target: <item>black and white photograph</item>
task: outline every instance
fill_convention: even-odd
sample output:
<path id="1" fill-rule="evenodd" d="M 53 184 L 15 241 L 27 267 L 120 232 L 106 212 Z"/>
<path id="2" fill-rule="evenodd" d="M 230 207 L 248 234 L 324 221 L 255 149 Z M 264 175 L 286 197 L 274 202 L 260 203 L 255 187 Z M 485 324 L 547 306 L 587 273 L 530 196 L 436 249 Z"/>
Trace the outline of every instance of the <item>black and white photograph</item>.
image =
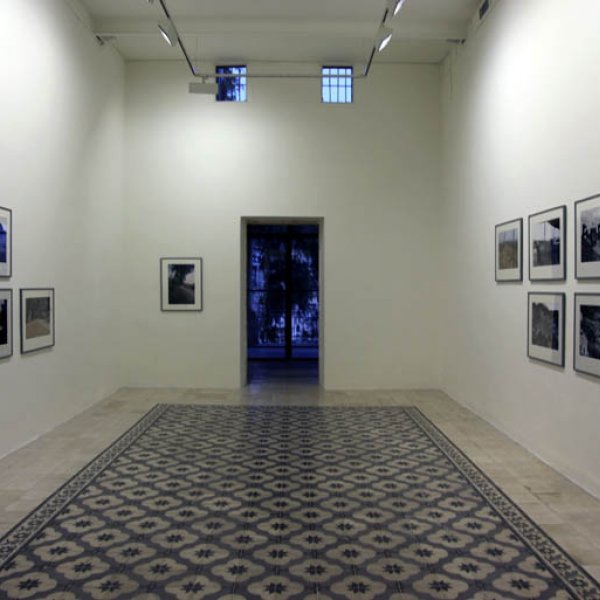
<path id="1" fill-rule="evenodd" d="M 589 293 L 575 294 L 574 307 L 574 367 L 576 371 L 600 377 L 600 293 L 593 294 Z"/>
<path id="2" fill-rule="evenodd" d="M 528 357 L 559 366 L 564 366 L 565 305 L 565 293 L 528 293 Z"/>
<path id="3" fill-rule="evenodd" d="M 10 357 L 13 353 L 12 318 L 12 290 L 0 289 L 0 360 Z"/>
<path id="4" fill-rule="evenodd" d="M 54 290 L 50 288 L 30 288 L 21 290 L 21 353 L 28 353 L 54 346 Z"/>
<path id="5" fill-rule="evenodd" d="M 579 279 L 600 279 L 600 194 L 575 202 L 575 276 Z"/>
<path id="6" fill-rule="evenodd" d="M 529 274 L 530 280 L 564 280 L 566 276 L 566 206 L 556 208 L 529 216 Z"/>
<path id="7" fill-rule="evenodd" d="M 497 225 L 495 229 L 496 247 L 495 257 L 496 261 L 495 276 L 496 282 L 515 282 L 522 281 L 522 245 L 523 219 L 518 219 Z"/>
<path id="8" fill-rule="evenodd" d="M 202 311 L 202 258 L 161 258 L 161 310 L 166 311 Z"/>
<path id="9" fill-rule="evenodd" d="M 12 211 L 6 208 L 0 207 L 0 277 L 6 278 L 12 276 Z"/>

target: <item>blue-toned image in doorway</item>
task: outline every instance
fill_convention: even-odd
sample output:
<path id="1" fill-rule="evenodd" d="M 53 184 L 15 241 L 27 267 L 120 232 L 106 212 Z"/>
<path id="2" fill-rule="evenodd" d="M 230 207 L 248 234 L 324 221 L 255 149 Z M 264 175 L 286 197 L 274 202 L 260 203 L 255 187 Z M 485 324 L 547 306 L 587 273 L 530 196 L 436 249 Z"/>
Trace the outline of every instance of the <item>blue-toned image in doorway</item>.
<path id="1" fill-rule="evenodd" d="M 248 225 L 247 236 L 248 280 L 247 299 L 248 379 L 250 384 L 263 380 L 275 380 L 282 379 L 318 383 L 319 335 L 319 225 Z"/>

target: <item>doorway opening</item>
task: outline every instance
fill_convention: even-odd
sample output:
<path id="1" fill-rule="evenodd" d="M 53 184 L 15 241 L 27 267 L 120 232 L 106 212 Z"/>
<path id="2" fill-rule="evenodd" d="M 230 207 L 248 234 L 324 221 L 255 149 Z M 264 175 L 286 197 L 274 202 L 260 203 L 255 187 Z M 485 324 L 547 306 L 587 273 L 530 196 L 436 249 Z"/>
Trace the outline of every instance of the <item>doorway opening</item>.
<path id="1" fill-rule="evenodd" d="M 319 380 L 320 317 L 319 224 L 258 224 L 248 223 L 246 234 L 246 310 L 247 380 L 249 384 L 279 382 L 317 384 Z"/>

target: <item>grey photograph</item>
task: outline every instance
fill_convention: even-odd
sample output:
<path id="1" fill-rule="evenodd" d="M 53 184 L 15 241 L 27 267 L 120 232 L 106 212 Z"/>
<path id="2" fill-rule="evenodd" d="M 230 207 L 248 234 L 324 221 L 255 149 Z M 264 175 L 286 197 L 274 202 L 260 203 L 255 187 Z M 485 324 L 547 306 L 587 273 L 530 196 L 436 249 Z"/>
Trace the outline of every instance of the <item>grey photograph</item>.
<path id="1" fill-rule="evenodd" d="M 531 309 L 531 338 L 532 344 L 538 346 L 558 351 L 560 346 L 560 311 L 550 307 L 545 303 L 541 302 L 533 302 Z"/>
<path id="2" fill-rule="evenodd" d="M 519 268 L 519 229 L 517 228 L 499 232 L 498 250 L 499 254 L 498 260 L 500 270 L 515 269 Z"/>
<path id="3" fill-rule="evenodd" d="M 579 352 L 580 356 L 598 360 L 600 360 L 600 305 L 581 304 L 579 308 L 580 312 L 580 323 Z"/>
<path id="4" fill-rule="evenodd" d="M 26 298 L 26 311 L 25 334 L 26 339 L 31 339 L 48 336 L 51 332 L 51 301 L 49 297 L 39 297 L 35 298 Z"/>
<path id="5" fill-rule="evenodd" d="M 168 300 L 170 305 L 191 305 L 195 304 L 195 264 L 170 264 L 168 268 Z"/>
<path id="6" fill-rule="evenodd" d="M 531 245 L 533 254 L 533 265 L 536 267 L 560 265 L 561 252 L 561 222 L 560 218 L 556 218 L 534 224 L 532 232 L 533 236 Z"/>
<path id="7" fill-rule="evenodd" d="M 596 207 L 581 212 L 580 246 L 581 250 L 581 261 L 584 263 L 600 262 L 600 207 Z"/>

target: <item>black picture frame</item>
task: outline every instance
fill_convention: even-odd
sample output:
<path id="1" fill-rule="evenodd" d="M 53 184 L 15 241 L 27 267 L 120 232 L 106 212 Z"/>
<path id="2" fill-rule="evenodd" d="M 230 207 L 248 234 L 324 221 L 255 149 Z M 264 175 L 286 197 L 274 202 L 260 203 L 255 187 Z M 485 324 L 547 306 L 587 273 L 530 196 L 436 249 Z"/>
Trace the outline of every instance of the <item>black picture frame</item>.
<path id="1" fill-rule="evenodd" d="M 498 283 L 511 282 L 523 282 L 523 218 L 519 218 L 513 220 L 504 222 L 495 226 L 495 281 Z M 516 231 L 516 242 L 517 246 L 509 258 L 509 262 L 516 258 L 517 264 L 513 268 L 507 266 L 503 259 L 503 244 L 514 244 L 513 240 L 501 241 L 502 234 L 511 232 Z"/>
<path id="2" fill-rule="evenodd" d="M 582 373 L 600 378 L 600 292 L 596 293 L 576 293 L 574 297 L 573 342 L 573 367 L 576 372 Z M 585 339 L 585 355 L 583 350 L 584 344 L 582 337 L 583 333 L 582 328 L 582 314 L 581 307 L 585 301 L 586 308 L 595 308 L 592 312 L 595 327 L 587 327 L 588 334 L 594 335 L 594 348 L 593 353 L 589 347 L 589 340 Z M 597 337 L 595 334 L 596 326 L 598 333 Z"/>
<path id="3" fill-rule="evenodd" d="M 20 326 L 21 354 L 27 354 L 50 348 L 55 345 L 55 288 L 21 288 L 20 293 Z M 30 311 L 34 309 L 28 301 L 35 300 L 48 300 L 47 307 L 42 302 L 39 310 L 42 314 L 33 319 Z"/>
<path id="4" fill-rule="evenodd" d="M 4 279 L 12 277 L 12 257 L 13 253 L 12 251 L 13 243 L 12 210 L 5 207 L 0 207 L 0 278 Z"/>
<path id="5" fill-rule="evenodd" d="M 565 333 L 566 299 L 565 293 L 559 292 L 528 292 L 527 346 L 527 356 L 531 359 L 561 367 L 565 367 Z M 554 318 L 553 312 L 558 311 L 557 318 L 558 322 L 553 324 L 549 321 Z"/>
<path id="6" fill-rule="evenodd" d="M 575 202 L 574 228 L 575 252 L 575 278 L 581 280 L 587 280 L 600 279 L 600 193 Z M 588 230 L 586 235 L 583 228 Z"/>
<path id="7" fill-rule="evenodd" d="M 10 289 L 0 289 L 0 361 L 10 358 L 13 354 L 13 291 Z"/>
<path id="8" fill-rule="evenodd" d="M 160 302 L 161 312 L 201 312 L 203 308 L 203 260 L 199 257 L 165 257 L 160 259 L 160 287 L 161 293 Z M 181 281 L 175 286 L 172 282 L 172 275 L 176 268 L 188 281 Z"/>
<path id="9" fill-rule="evenodd" d="M 567 254 L 567 215 L 566 204 L 530 215 L 528 219 L 529 257 L 529 281 L 566 281 L 567 271 L 566 262 Z M 539 239 L 539 233 L 533 229 L 542 224 L 544 232 L 544 239 Z M 554 221 L 559 221 L 559 229 L 551 225 Z M 558 237 L 555 236 L 558 229 Z"/>

